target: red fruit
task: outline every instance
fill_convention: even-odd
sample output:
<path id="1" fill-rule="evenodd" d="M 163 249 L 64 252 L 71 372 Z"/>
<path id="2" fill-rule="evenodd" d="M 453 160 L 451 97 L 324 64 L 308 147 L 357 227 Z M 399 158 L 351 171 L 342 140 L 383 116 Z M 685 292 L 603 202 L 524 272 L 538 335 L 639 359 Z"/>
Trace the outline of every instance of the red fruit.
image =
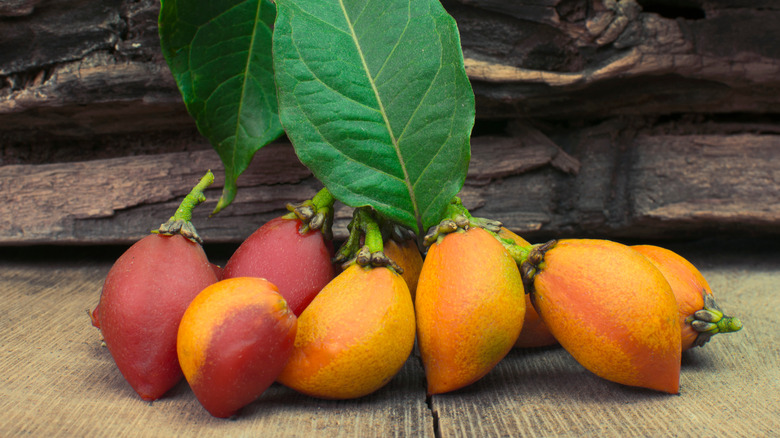
<path id="1" fill-rule="evenodd" d="M 178 333 L 178 353 L 182 368 L 188 382 L 202 406 L 215 417 L 224 418 L 234 415 L 239 409 L 255 400 L 270 386 L 281 372 L 292 354 L 297 328 L 297 320 L 274 285 L 263 279 L 245 277 L 222 280 L 204 289 L 192 302 L 182 318 Z"/>
<path id="2" fill-rule="evenodd" d="M 106 277 L 98 306 L 93 313 L 93 325 L 98 324 L 106 344 L 120 371 L 131 386 L 145 400 L 156 400 L 183 378 L 176 352 L 176 337 L 180 320 L 190 302 L 204 288 L 218 280 L 201 246 L 180 235 L 166 236 L 152 233 L 135 243 L 116 261 Z"/>
<path id="3" fill-rule="evenodd" d="M 100 308 L 99 303 L 92 312 L 88 312 L 89 317 L 90 315 L 91 322 L 93 326 L 99 329 L 100 328 L 99 315 L 99 310 Z"/>
<path id="4" fill-rule="evenodd" d="M 222 278 L 223 272 L 223 268 L 217 264 L 211 263 L 211 267 L 215 274 L 218 279 Z"/>
<path id="5" fill-rule="evenodd" d="M 285 299 L 297 317 L 319 292 L 335 275 L 333 265 L 331 261 L 332 253 L 321 232 L 312 230 L 302 234 L 298 231 L 302 224 L 299 219 L 286 219 L 280 217 L 267 222 L 246 239 L 230 258 L 224 268 L 222 278 L 249 277 L 265 278 L 278 287 L 280 293 Z"/>

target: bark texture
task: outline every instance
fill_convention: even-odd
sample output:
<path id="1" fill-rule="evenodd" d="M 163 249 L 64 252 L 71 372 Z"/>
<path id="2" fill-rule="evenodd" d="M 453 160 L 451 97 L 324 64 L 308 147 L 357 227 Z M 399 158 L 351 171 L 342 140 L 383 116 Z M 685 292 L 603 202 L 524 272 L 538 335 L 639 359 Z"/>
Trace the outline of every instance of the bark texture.
<path id="1" fill-rule="evenodd" d="M 478 101 L 472 163 L 462 197 L 475 214 L 496 219 L 532 238 L 565 235 L 635 238 L 693 237 L 714 234 L 780 235 L 780 135 L 780 9 L 774 0 L 446 0 L 442 2 L 459 24 L 467 70 Z M 19 245 L 46 243 L 127 243 L 160 224 L 207 168 L 219 169 L 219 162 L 189 117 L 160 51 L 157 30 L 158 0 L 13 0 L 0 3 L 0 211 L 0 244 Z M 283 205 L 310 197 L 320 187 L 283 140 L 259 152 L 249 171 L 240 178 L 237 201 L 213 219 L 206 218 L 212 204 L 196 209 L 196 224 L 204 237 L 221 242 L 239 242 L 264 221 L 285 211 Z M 345 236 L 349 210 L 342 207 L 337 213 L 336 236 Z M 221 184 L 219 180 L 207 195 L 216 203 Z"/>

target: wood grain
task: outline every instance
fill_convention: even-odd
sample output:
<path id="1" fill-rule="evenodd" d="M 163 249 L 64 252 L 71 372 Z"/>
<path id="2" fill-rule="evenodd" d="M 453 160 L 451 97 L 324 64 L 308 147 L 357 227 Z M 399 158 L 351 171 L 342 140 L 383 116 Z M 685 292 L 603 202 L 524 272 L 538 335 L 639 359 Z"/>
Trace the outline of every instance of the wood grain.
<path id="1" fill-rule="evenodd" d="M 638 131 L 616 119 L 578 131 L 556 143 L 535 127 L 523 123 L 513 127 L 514 137 L 477 136 L 472 141 L 472 160 L 461 198 L 474 215 L 495 219 L 531 238 L 567 235 L 646 238 L 702 236 L 713 233 L 760 235 L 780 234 L 780 175 L 775 164 L 780 138 L 772 133 L 704 134 L 647 129 Z M 211 243 L 239 243 L 263 223 L 286 212 L 285 205 L 311 198 L 322 186 L 298 160 L 289 144 L 277 143 L 260 150 L 247 172 L 240 178 L 236 202 L 215 217 L 208 218 L 221 192 L 222 176 L 218 158 L 212 150 L 146 155 L 70 163 L 0 166 L 0 236 L 0 245 L 65 244 L 130 244 L 169 218 L 183 197 L 210 166 L 218 179 L 206 193 L 208 200 L 195 210 L 193 221 L 204 239 Z M 334 233 L 337 239 L 345 239 L 352 209 L 337 203 Z"/>
<path id="2" fill-rule="evenodd" d="M 83 162 L 34 165 L 0 166 L 0 213 L 6 220 L 0 223 L 0 244 L 128 244 L 147 234 L 171 216 L 183 198 L 210 166 L 218 177 L 206 194 L 208 200 L 194 211 L 193 222 L 205 240 L 212 243 L 240 242 L 266 221 L 287 212 L 284 206 L 311 198 L 322 186 L 298 160 L 290 144 L 276 143 L 259 150 L 247 171 L 238 179 L 240 188 L 233 204 L 213 218 L 207 217 L 215 206 L 224 181 L 220 162 L 215 152 L 211 150 L 127 157 Z M 474 140 L 475 146 L 485 150 L 476 155 L 468 177 L 478 185 L 548 165 L 563 152 L 551 142 L 486 137 Z M 347 236 L 346 225 L 351 217 L 351 209 L 339 204 L 334 232 L 338 239 Z"/>
<path id="3" fill-rule="evenodd" d="M 0 409 L 4 413 L 0 428 L 0 436 L 123 436 L 156 437 L 183 436 L 223 437 L 264 436 L 372 437 L 403 436 L 441 437 L 660 436 L 774 436 L 780 428 L 780 343 L 777 284 L 780 280 L 780 251 L 771 242 L 712 240 L 672 247 L 701 268 L 726 312 L 740 317 L 746 326 L 741 332 L 716 336 L 707 346 L 684 353 L 680 395 L 674 396 L 613 384 L 588 373 L 560 348 L 514 350 L 482 380 L 465 389 L 426 400 L 423 371 L 417 358 L 412 356 L 398 376 L 379 392 L 355 401 L 328 401 L 312 399 L 275 384 L 235 420 L 218 420 L 205 413 L 185 382 L 173 389 L 170 395 L 153 403 L 142 402 L 122 379 L 85 312 L 97 303 L 102 281 L 116 255 L 80 249 L 72 256 L 66 251 L 0 251 L 0 340 Z"/>
<path id="4" fill-rule="evenodd" d="M 473 83 L 479 118 L 591 118 L 630 114 L 713 113 L 777 113 L 780 105 L 777 88 L 780 83 L 780 55 L 775 44 L 780 34 L 777 24 L 780 12 L 764 0 L 742 1 L 737 8 L 730 2 L 703 0 L 679 6 L 664 0 L 574 0 L 448 0 L 443 3 L 458 23 L 468 73 Z M 88 139 L 107 134 L 118 135 L 165 130 L 193 129 L 194 124 L 186 112 L 172 77 L 161 54 L 157 32 L 158 2 L 150 0 L 62 0 L 46 2 L 16 0 L 1 7 L 0 14 L 24 18 L 0 21 L 0 113 L 0 131 L 10 132 L 20 142 L 64 141 L 75 136 Z"/>
<path id="5" fill-rule="evenodd" d="M 106 348 L 102 347 L 99 332 L 91 326 L 86 310 L 94 307 L 98 300 L 103 279 L 112 262 L 95 258 L 75 260 L 52 260 L 30 263 L 4 260 L 0 264 L 0 313 L 3 317 L 0 329 L 3 351 L 0 361 L 0 408 L 5 413 L 0 428 L 0 436 L 48 436 L 52 437 L 97 436 L 169 437 L 176 436 L 221 437 L 257 436 L 280 437 L 313 435 L 369 437 L 406 436 L 433 437 L 433 425 L 424 394 L 424 378 L 418 360 L 410 360 L 401 371 L 386 387 L 371 395 L 357 400 L 329 401 L 314 399 L 275 384 L 255 402 L 245 408 L 237 420 L 223 420 L 212 417 L 202 408 L 185 382 L 174 388 L 168 396 L 151 403 L 142 401 L 122 378 Z"/>

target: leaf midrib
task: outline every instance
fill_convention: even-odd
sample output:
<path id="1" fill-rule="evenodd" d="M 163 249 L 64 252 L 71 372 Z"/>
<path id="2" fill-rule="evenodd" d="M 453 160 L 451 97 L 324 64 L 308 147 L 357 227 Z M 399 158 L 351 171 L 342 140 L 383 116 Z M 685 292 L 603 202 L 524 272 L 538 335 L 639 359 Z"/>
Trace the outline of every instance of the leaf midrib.
<path id="1" fill-rule="evenodd" d="M 242 91 L 238 106 L 235 131 L 233 136 L 234 140 L 233 152 L 231 159 L 232 169 L 235 169 L 237 165 L 238 149 L 237 145 L 241 127 L 243 109 L 247 91 L 247 84 L 249 79 L 251 59 L 254 48 L 257 31 L 257 27 L 260 20 L 260 15 L 263 1 L 257 1 L 254 23 L 251 36 L 244 69 L 244 75 L 242 83 Z"/>
<path id="2" fill-rule="evenodd" d="M 377 87 L 368 67 L 362 48 L 358 40 L 355 30 L 345 7 L 343 0 L 339 0 L 339 4 L 343 13 L 352 38 L 354 42 L 364 70 L 369 83 L 376 98 L 380 113 L 386 126 L 393 147 L 400 164 L 404 177 L 403 179 L 411 201 L 417 223 L 418 230 L 422 231 L 422 221 L 417 202 L 416 197 L 406 165 L 398 144 L 398 140 L 394 135 L 385 109 Z"/>

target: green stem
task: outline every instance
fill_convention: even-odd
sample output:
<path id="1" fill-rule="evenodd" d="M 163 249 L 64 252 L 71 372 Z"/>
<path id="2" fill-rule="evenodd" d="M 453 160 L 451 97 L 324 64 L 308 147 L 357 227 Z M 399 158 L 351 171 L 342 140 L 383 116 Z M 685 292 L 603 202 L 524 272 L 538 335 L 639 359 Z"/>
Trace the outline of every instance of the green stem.
<path id="1" fill-rule="evenodd" d="M 721 320 L 716 323 L 719 333 L 727 333 L 734 332 L 738 331 L 742 329 L 742 323 L 740 319 L 736 317 L 724 316 Z"/>
<path id="2" fill-rule="evenodd" d="M 455 196 L 447 206 L 439 224 L 432 228 L 422 239 L 424 245 L 428 246 L 440 241 L 447 234 L 458 231 L 462 232 L 471 228 L 482 228 L 495 234 L 501 229 L 501 222 L 484 218 L 473 217 L 468 210 L 464 207 L 460 198 Z"/>
<path id="3" fill-rule="evenodd" d="M 326 209 L 332 209 L 335 202 L 335 198 L 333 196 L 327 188 L 323 188 L 311 199 L 312 203 L 317 210 Z"/>
<path id="4" fill-rule="evenodd" d="M 363 212 L 362 225 L 362 229 L 365 235 L 365 244 L 371 253 L 382 252 L 384 244 L 382 234 L 379 225 L 373 216 L 369 212 L 364 210 Z"/>
<path id="5" fill-rule="evenodd" d="M 384 242 L 383 225 L 386 230 L 388 226 L 374 212 L 370 207 L 361 207 L 354 210 L 352 220 L 348 226 L 350 234 L 347 240 L 338 251 L 334 261 L 342 263 L 344 268 L 355 263 L 364 267 L 385 267 L 395 271 L 400 274 L 404 271 L 392 260 L 384 254 Z M 363 241 L 362 247 L 360 241 Z"/>
<path id="6" fill-rule="evenodd" d="M 156 230 L 152 230 L 152 233 L 166 235 L 171 235 L 180 234 L 191 241 L 202 244 L 202 240 L 191 222 L 193 209 L 206 200 L 204 192 L 214 181 L 214 175 L 209 169 L 198 183 L 182 201 L 173 216 Z"/>
<path id="7" fill-rule="evenodd" d="M 214 182 L 214 176 L 210 169 L 206 174 L 201 178 L 199 182 L 183 200 L 173 216 L 169 220 L 174 221 L 178 220 L 189 221 L 192 219 L 192 212 L 195 207 L 206 200 L 206 198 L 203 192 Z"/>
<path id="8" fill-rule="evenodd" d="M 534 247 L 533 245 L 526 247 L 519 245 L 510 239 L 504 239 L 494 233 L 495 236 L 504 247 L 510 255 L 514 260 L 518 266 L 522 265 L 528 258 L 530 253 Z"/>
<path id="9" fill-rule="evenodd" d="M 702 346 L 708 342 L 713 336 L 719 333 L 728 333 L 738 331 L 742 329 L 742 322 L 737 318 L 724 315 L 722 311 L 715 301 L 713 296 L 702 291 L 704 302 L 703 308 L 687 318 L 686 321 L 699 334 L 694 342 L 693 346 Z"/>

